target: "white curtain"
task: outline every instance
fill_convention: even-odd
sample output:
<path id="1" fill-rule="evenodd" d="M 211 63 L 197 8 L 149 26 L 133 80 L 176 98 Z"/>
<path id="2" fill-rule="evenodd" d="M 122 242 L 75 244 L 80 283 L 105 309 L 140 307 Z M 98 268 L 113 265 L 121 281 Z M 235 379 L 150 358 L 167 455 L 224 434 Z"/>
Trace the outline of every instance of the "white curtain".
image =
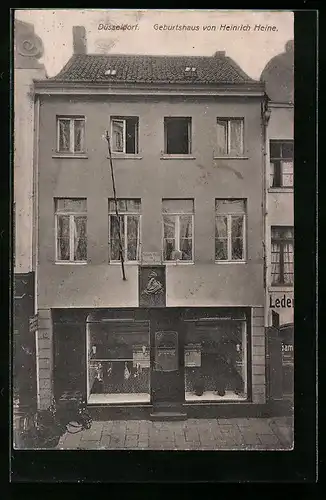
<path id="1" fill-rule="evenodd" d="M 83 152 L 84 150 L 84 136 L 85 132 L 84 121 L 82 120 L 75 120 L 74 123 L 74 148 L 75 152 Z"/>
<path id="2" fill-rule="evenodd" d="M 61 119 L 59 122 L 59 151 L 69 151 L 70 149 L 70 120 L 65 120 Z"/>
<path id="3" fill-rule="evenodd" d="M 87 258 L 87 248 L 86 225 L 86 217 L 74 217 L 74 260 L 79 261 L 85 261 Z"/>

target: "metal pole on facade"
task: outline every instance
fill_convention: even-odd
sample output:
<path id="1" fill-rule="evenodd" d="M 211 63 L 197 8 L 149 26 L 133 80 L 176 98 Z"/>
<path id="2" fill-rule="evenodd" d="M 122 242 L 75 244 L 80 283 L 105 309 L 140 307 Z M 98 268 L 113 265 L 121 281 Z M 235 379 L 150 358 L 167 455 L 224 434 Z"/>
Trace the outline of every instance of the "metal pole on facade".
<path id="1" fill-rule="evenodd" d="M 112 159 L 111 150 L 110 139 L 108 131 L 106 131 L 106 141 L 107 139 L 109 157 L 111 174 L 112 183 L 114 200 L 115 204 L 115 210 L 117 219 L 118 227 L 119 249 L 120 257 L 122 272 L 122 277 L 124 281 L 126 281 L 123 252 L 121 236 L 120 229 L 120 223 L 118 209 L 118 203 L 116 195 L 115 179 Z"/>

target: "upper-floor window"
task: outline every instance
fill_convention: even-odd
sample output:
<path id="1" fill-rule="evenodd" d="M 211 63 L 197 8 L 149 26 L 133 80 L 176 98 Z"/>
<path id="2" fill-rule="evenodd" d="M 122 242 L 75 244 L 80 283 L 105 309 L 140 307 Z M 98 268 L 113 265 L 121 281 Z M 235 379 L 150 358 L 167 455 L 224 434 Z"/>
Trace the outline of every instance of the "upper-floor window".
<path id="1" fill-rule="evenodd" d="M 242 199 L 215 199 L 215 261 L 245 261 L 245 227 L 246 201 Z"/>
<path id="2" fill-rule="evenodd" d="M 291 286 L 293 283 L 294 269 L 293 271 L 294 259 L 294 234 L 293 227 L 284 227 L 280 226 L 271 228 L 271 277 L 272 285 L 286 285 Z"/>
<path id="3" fill-rule="evenodd" d="M 288 141 L 270 140 L 270 187 L 293 187 L 293 141 Z"/>
<path id="4" fill-rule="evenodd" d="M 121 249 L 122 251 L 124 261 L 138 261 L 140 256 L 140 229 L 141 207 L 141 199 L 118 199 L 116 204 L 114 199 L 109 199 L 109 260 L 112 262 L 121 260 Z"/>
<path id="5" fill-rule="evenodd" d="M 139 121 L 138 117 L 117 117 L 111 117 L 111 121 L 112 153 L 138 154 L 138 135 Z"/>
<path id="6" fill-rule="evenodd" d="M 87 262 L 87 200 L 83 198 L 76 198 L 72 199 L 64 198 L 57 198 L 55 201 L 55 227 L 56 249 L 56 261 L 61 262 Z"/>
<path id="7" fill-rule="evenodd" d="M 85 116 L 61 116 L 57 118 L 57 151 L 61 153 L 81 153 L 85 152 Z"/>
<path id="8" fill-rule="evenodd" d="M 194 199 L 163 199 L 163 261 L 193 261 L 193 229 L 194 207 Z"/>
<path id="9" fill-rule="evenodd" d="M 242 156 L 244 152 L 244 122 L 243 118 L 217 118 L 217 145 L 216 156 Z"/>
<path id="10" fill-rule="evenodd" d="M 171 155 L 182 155 L 191 154 L 191 117 L 165 117 L 164 120 L 164 153 Z"/>

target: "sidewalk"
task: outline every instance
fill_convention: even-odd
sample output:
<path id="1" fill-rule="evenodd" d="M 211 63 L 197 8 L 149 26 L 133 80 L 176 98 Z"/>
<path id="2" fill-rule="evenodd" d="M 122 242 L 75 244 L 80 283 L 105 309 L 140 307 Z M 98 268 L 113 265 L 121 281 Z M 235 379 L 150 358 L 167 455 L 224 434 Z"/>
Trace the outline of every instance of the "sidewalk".
<path id="1" fill-rule="evenodd" d="M 179 422 L 156 422 L 141 420 L 94 421 L 90 429 L 74 434 L 67 433 L 62 436 L 56 449 L 84 449 L 105 450 L 109 449 L 146 450 L 288 450 L 292 449 L 293 422 L 291 417 L 279 417 L 275 418 L 193 419 Z"/>

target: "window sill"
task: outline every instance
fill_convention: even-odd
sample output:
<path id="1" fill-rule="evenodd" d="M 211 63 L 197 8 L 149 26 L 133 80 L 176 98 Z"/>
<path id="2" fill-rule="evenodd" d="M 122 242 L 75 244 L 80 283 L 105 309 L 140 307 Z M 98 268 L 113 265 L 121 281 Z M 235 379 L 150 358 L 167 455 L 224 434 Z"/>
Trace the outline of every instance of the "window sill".
<path id="1" fill-rule="evenodd" d="M 180 154 L 172 155 L 164 154 L 160 156 L 161 161 L 162 160 L 194 160 L 197 158 L 193 156 L 188 154 L 184 155 Z"/>
<path id="2" fill-rule="evenodd" d="M 194 261 L 163 261 L 163 265 L 173 266 L 184 265 L 194 265 Z"/>
<path id="3" fill-rule="evenodd" d="M 79 159 L 88 159 L 88 155 L 87 154 L 77 153 L 76 154 L 72 153 L 66 153 L 68 154 L 62 153 L 56 153 L 52 155 L 52 158 L 58 158 L 62 159 L 63 158 L 67 158 L 72 159 L 70 158 Z"/>
<path id="4" fill-rule="evenodd" d="M 112 156 L 112 159 L 122 159 L 126 160 L 127 159 L 136 160 L 140 160 L 144 157 L 136 154 L 130 154 L 120 153 L 122 154 L 116 153 L 112 153 L 111 158 Z M 108 160 L 110 157 L 108 156 L 107 156 Z"/>
<path id="5" fill-rule="evenodd" d="M 273 292 L 289 292 L 294 291 L 294 285 L 290 285 L 280 284 L 278 285 L 269 285 L 268 287 L 268 291 Z"/>
<path id="6" fill-rule="evenodd" d="M 55 265 L 86 265 L 88 264 L 87 260 L 85 263 L 85 261 L 79 262 L 81 261 L 55 261 Z"/>
<path id="7" fill-rule="evenodd" d="M 270 187 L 269 189 L 268 187 L 268 192 L 273 193 L 293 193 L 293 187 Z"/>
<path id="8" fill-rule="evenodd" d="M 243 260 L 222 260 L 224 261 L 220 260 L 222 261 L 215 261 L 215 264 L 219 265 L 220 264 L 247 264 L 247 261 Z"/>
<path id="9" fill-rule="evenodd" d="M 250 158 L 246 156 L 214 156 L 213 159 L 216 160 L 247 160 Z"/>
<path id="10" fill-rule="evenodd" d="M 141 263 L 138 261 L 124 261 L 124 265 L 131 266 L 137 266 Z M 117 266 L 121 266 L 121 261 L 109 261 L 109 265 Z"/>

